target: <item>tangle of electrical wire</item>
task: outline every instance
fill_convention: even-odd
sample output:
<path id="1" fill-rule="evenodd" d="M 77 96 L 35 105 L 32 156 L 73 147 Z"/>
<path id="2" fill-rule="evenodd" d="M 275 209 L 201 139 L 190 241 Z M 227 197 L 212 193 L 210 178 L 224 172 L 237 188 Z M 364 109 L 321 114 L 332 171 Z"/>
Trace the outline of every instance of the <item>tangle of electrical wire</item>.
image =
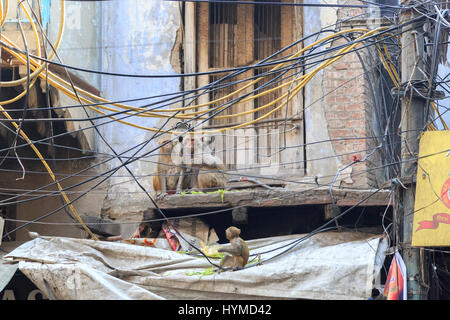
<path id="1" fill-rule="evenodd" d="M 119 158 L 120 160 L 120 157 Z"/>

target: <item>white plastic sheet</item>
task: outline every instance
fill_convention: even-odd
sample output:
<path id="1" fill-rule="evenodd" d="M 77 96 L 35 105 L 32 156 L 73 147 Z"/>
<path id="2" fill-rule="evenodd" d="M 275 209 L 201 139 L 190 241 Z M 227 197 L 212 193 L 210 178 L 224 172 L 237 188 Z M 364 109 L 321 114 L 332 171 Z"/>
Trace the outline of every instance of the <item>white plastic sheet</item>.
<path id="1" fill-rule="evenodd" d="M 351 232 L 329 232 L 318 234 L 300 243 L 288 252 L 266 263 L 234 272 L 215 273 L 208 275 L 200 274 L 211 266 L 204 258 L 156 248 L 138 246 L 129 244 L 56 237 L 39 237 L 20 246 L 3 258 L 19 262 L 19 268 L 43 292 L 51 299 L 290 299 L 367 299 L 370 295 L 374 280 L 379 272 L 387 245 L 386 239 L 380 236 Z M 291 235 L 248 241 L 251 255 L 291 244 L 303 235 Z M 283 249 L 261 254 L 262 261 L 280 253 Z"/>

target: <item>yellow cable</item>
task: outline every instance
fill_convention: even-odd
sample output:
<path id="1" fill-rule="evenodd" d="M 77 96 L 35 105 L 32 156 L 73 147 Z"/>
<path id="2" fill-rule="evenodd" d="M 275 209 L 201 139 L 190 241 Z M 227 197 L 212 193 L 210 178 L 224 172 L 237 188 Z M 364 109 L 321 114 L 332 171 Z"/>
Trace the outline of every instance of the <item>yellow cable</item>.
<path id="1" fill-rule="evenodd" d="M 108 100 L 90 93 L 77 87 L 78 92 L 91 98 L 121 108 L 141 112 L 136 116 L 149 117 L 159 117 L 166 118 L 171 116 L 159 116 L 155 113 L 175 112 L 204 107 L 224 100 L 235 95 L 261 80 L 264 77 L 262 76 L 239 89 L 218 99 L 202 104 L 182 108 L 168 109 L 154 110 L 151 112 L 145 111 L 145 108 L 138 108 L 117 103 L 112 103 Z M 290 56 L 290 59 L 298 56 L 310 48 L 324 41 L 344 33 L 355 32 L 366 32 L 369 30 L 362 28 L 354 28 L 356 29 L 342 31 L 323 38 L 307 46 L 298 52 Z M 238 117 L 245 114 L 256 112 L 269 106 L 266 105 L 250 111 L 226 116 L 217 116 L 217 119 L 234 117 Z M 200 111 L 196 112 L 186 113 L 178 115 L 174 118 L 181 119 L 189 119 L 193 116 L 204 113 L 204 111 Z M 257 97 L 261 96 L 279 89 L 289 84 L 289 82 L 269 90 L 261 93 Z M 56 85 L 62 91 L 67 95 L 76 100 L 76 96 L 68 94 L 68 89 L 64 89 L 63 87 Z M 119 112 L 119 110 L 99 105 L 99 108 L 113 112 Z M 56 79 L 65 85 L 70 87 L 70 84 L 66 81 L 55 75 Z M 272 71 L 282 67 L 287 63 L 281 63 L 271 69 Z M 256 96 L 245 98 L 241 103 L 257 98 Z M 12 42 L 8 41 L 11 46 L 15 46 Z M 216 110 L 219 110 L 227 106 L 224 106 Z M 87 103 L 89 100 L 85 100 Z"/>
<path id="2" fill-rule="evenodd" d="M 430 103 L 433 108 L 438 115 L 440 119 L 443 126 L 444 126 L 445 130 L 449 130 L 449 128 L 446 123 L 442 117 L 442 116 L 438 109 L 433 101 L 430 102 Z"/>
<path id="3" fill-rule="evenodd" d="M 222 97 L 212 101 L 205 103 L 182 108 L 167 109 L 155 110 L 152 112 L 176 112 L 199 108 L 212 105 L 219 102 L 229 98 L 235 95 L 256 83 L 261 80 L 263 76 L 256 79 L 239 89 Z M 294 58 L 298 56 L 307 50 L 316 45 L 331 38 L 335 37 L 341 34 L 353 32 L 367 32 L 367 29 L 361 28 L 354 28 L 356 29 L 342 31 L 323 38 L 307 46 L 291 56 L 290 55 L 290 59 Z M 80 90 L 80 92 L 93 99 L 125 109 L 128 109 L 141 112 L 146 110 L 143 108 L 138 108 L 121 104 L 113 103 L 101 97 L 92 94 L 84 90 Z M 270 69 L 273 71 L 283 67 L 287 63 L 281 63 Z M 186 113 L 186 115 L 195 115 L 199 113 Z M 117 110 L 114 111 L 117 112 Z"/>
<path id="4" fill-rule="evenodd" d="M 223 97 L 207 103 L 199 105 L 196 105 L 186 108 L 156 110 L 154 111 L 167 112 L 180 111 L 209 105 L 227 98 L 238 93 L 263 78 L 262 76 L 243 87 Z M 358 28 L 357 29 L 347 30 L 325 37 L 313 43 L 291 56 L 292 57 L 296 57 L 308 49 L 317 44 L 343 33 L 368 31 L 366 30 L 368 29 Z M 264 109 L 274 104 L 275 103 L 269 103 L 258 108 L 239 113 L 228 115 L 216 116 L 216 119 L 232 118 L 256 112 Z M 242 102 L 248 101 L 264 95 L 289 85 L 289 81 L 275 88 L 270 89 L 251 97 L 245 98 Z M 73 99 L 76 99 L 76 95 L 72 93 L 69 89 L 62 86 L 58 83 L 51 81 L 52 85 Z M 205 111 L 200 111 L 196 112 L 186 113 L 173 117 L 177 119 L 189 119 L 194 115 L 201 114 Z M 152 112 L 144 112 L 136 116 L 167 118 L 171 115 L 162 116 Z M 119 107 L 140 112 L 146 110 L 143 108 L 137 108 L 119 104 L 111 104 Z M 109 101 L 100 97 L 91 94 L 81 89 L 79 89 L 81 93 L 99 100 L 109 102 Z M 53 74 L 49 73 L 54 78 L 68 86 L 68 82 Z M 119 112 L 119 110 L 100 105 L 99 108 L 114 112 Z M 96 112 L 105 115 L 105 113 L 101 112 L 96 108 L 89 106 L 87 106 Z M 5 49 L 18 57 L 23 63 L 23 60 L 14 52 L 5 47 Z M 285 65 L 287 63 L 282 63 L 271 69 L 274 70 Z M 86 103 L 92 103 L 92 101 L 81 97 L 82 100 Z M 15 46 L 12 42 L 6 39 L 11 46 Z M 141 128 L 143 127 L 131 124 L 129 124 L 135 127 Z M 201 120 L 207 117 L 199 117 Z M 125 121 L 118 121 L 124 123 L 129 123 Z M 226 106 L 217 109 L 225 108 Z M 298 82 L 301 79 L 297 79 Z"/>
<path id="5" fill-rule="evenodd" d="M 17 1 L 20 5 L 25 13 L 31 24 L 33 31 L 35 39 L 36 44 L 37 56 L 41 57 L 41 46 L 39 36 L 34 22 L 24 4 L 21 0 L 17 0 Z M 27 77 L 26 76 L 22 78 L 17 80 L 9 81 L 4 82 L 4 81 L 0 82 L 0 87 L 12 87 L 17 86 L 27 81 Z M 34 75 L 30 75 L 30 79 L 31 78 L 37 75 L 32 74 Z"/>
<path id="6" fill-rule="evenodd" d="M 3 21 L 3 0 L 0 0 L 0 22 Z"/>
<path id="7" fill-rule="evenodd" d="M 19 125 L 13 121 L 12 123 L 21 136 L 23 137 L 34 151 L 41 161 L 48 172 L 50 176 L 57 186 L 68 206 L 74 215 L 82 226 L 94 240 L 99 240 L 84 223 L 80 216 L 78 214 L 65 193 L 63 189 L 57 180 L 53 172 L 39 151 L 26 134 L 20 129 L 19 131 Z M 10 120 L 12 120 L 11 116 L 8 113 L 0 104 L 0 111 L 4 116 Z"/>
<path id="8" fill-rule="evenodd" d="M 17 101 L 23 97 L 27 92 L 27 88 L 24 88 L 24 91 L 20 93 L 20 94 L 13 98 L 8 100 L 2 101 L 0 101 L 1 106 L 2 105 L 5 105 L 13 103 Z M 34 78 L 31 82 L 29 88 L 31 89 L 35 83 L 37 79 L 38 78 Z"/>
<path id="9" fill-rule="evenodd" d="M 82 226 L 94 240 L 98 240 L 98 239 L 85 224 L 68 198 L 63 189 L 57 180 L 53 172 L 45 160 L 40 152 L 25 133 L 20 128 L 14 120 L 12 123 L 15 128 L 19 131 L 19 133 L 27 142 L 39 158 L 43 164 L 52 179 L 56 184 L 63 198 L 71 211 Z M 0 104 L 0 110 L 4 116 L 10 120 L 12 119 L 7 111 Z M 19 95 L 11 100 L 18 100 L 20 95 L 24 95 L 26 94 L 26 90 Z M 64 12 L 64 5 L 63 0 L 61 0 L 62 8 L 62 12 Z M 30 86 L 35 83 L 37 78 L 34 78 Z M 59 46 L 60 37 L 58 37 L 57 43 Z M 40 73 L 35 71 L 37 76 Z M 39 57 L 40 55 L 40 46 L 39 48 Z M 32 23 L 31 17 L 28 16 Z M 65 20 L 61 20 L 62 24 Z M 62 30 L 61 26 L 59 30 Z M 45 64 L 41 65 L 45 67 Z M 62 34 L 62 31 L 59 33 Z"/>
<path id="10" fill-rule="evenodd" d="M 58 50 L 62 37 L 63 33 L 65 18 L 64 0 L 60 0 L 60 4 L 61 8 L 60 13 L 60 23 L 57 38 L 54 46 L 56 51 Z M 16 80 L 5 82 L 0 82 L 0 87 L 9 87 L 16 86 L 23 83 L 27 82 L 27 77 Z M 46 68 L 48 63 L 41 64 L 33 60 L 34 62 L 41 66 L 30 75 L 30 79 L 32 79 L 38 75 Z M 56 53 L 52 50 L 47 58 L 51 61 Z M 4 40 L 10 44 L 13 43 L 2 34 L 1 36 Z M 34 22 L 29 18 L 33 27 Z M 38 51 L 40 57 L 40 45 Z M 12 46 L 17 48 L 17 46 L 13 44 Z M 7 51 L 11 53 L 8 49 Z M 17 57 L 14 53 L 13 55 Z M 23 62 L 21 63 L 27 64 Z M 34 29 L 35 31 L 35 26 Z"/>
<path id="11" fill-rule="evenodd" d="M 340 54 L 348 51 L 354 48 L 358 44 L 354 44 L 341 49 L 338 53 L 339 56 L 332 58 L 325 62 L 318 68 L 313 72 L 308 75 L 300 84 L 293 88 L 290 98 L 285 101 L 278 107 L 269 112 L 262 116 L 254 120 L 238 125 L 230 127 L 215 130 L 207 131 L 209 133 L 222 132 L 247 126 L 260 121 L 266 118 L 281 108 L 294 96 L 295 96 L 312 77 L 314 75 L 320 70 L 332 63 L 336 61 L 342 57 Z M 116 120 L 121 123 L 127 124 L 137 128 L 146 130 L 155 131 L 158 129 L 145 127 L 126 122 L 127 121 L 118 120 L 112 116 L 108 116 L 112 119 Z M 377 31 L 385 29 L 387 27 L 382 27 L 368 32 L 359 38 L 360 39 L 370 35 Z M 106 115 L 102 111 L 101 114 Z"/>
<path id="12" fill-rule="evenodd" d="M 383 47 L 387 58 L 388 64 L 386 61 L 383 54 L 382 54 L 378 43 L 376 44 L 377 46 L 377 50 L 380 56 L 385 69 L 386 69 L 392 80 L 397 88 L 399 87 L 399 80 L 400 82 L 399 76 L 394 67 L 387 48 L 386 43 L 382 41 Z M 433 101 L 429 102 L 433 108 L 438 115 L 439 118 L 443 126 L 446 130 L 450 130 L 438 109 Z M 435 124 L 431 124 L 427 127 L 432 130 L 437 130 L 437 128 L 433 125 Z M 381 35 L 381 41 L 383 38 Z"/>
<path id="13" fill-rule="evenodd" d="M 58 76 L 51 72 L 49 72 L 49 81 L 53 86 L 67 95 L 73 99 L 76 99 L 76 95 L 69 89 L 62 86 L 51 78 L 54 78 L 67 84 L 69 83 Z M 274 103 L 270 103 L 265 105 L 258 108 L 236 114 L 216 117 L 218 119 L 226 118 L 235 117 L 259 111 L 272 105 Z M 253 97 L 243 99 L 242 102 L 245 102 L 259 97 L 284 87 L 290 84 L 289 82 L 276 87 L 253 96 Z M 203 112 L 195 112 L 188 114 L 181 114 L 174 117 L 180 119 L 188 119 L 192 118 L 191 115 L 205 113 Z M 146 112 L 148 113 L 140 116 L 149 117 L 168 118 L 172 115 L 163 115 L 152 113 Z M 9 47 L 5 47 L 5 50 L 18 57 L 19 61 L 23 62 L 24 58 L 8 48 Z M 104 106 L 99 106 L 103 109 L 114 112 L 120 112 L 119 110 L 111 108 Z M 93 102 L 83 97 L 80 97 L 81 100 L 86 103 L 92 104 Z M 98 108 L 91 106 L 86 106 L 97 112 L 99 112 Z M 45 73 L 40 75 L 41 78 L 45 77 Z M 296 80 L 298 81 L 305 76 L 303 76 Z M 127 112 L 123 114 L 131 114 Z M 198 117 L 201 119 L 206 117 Z M 34 63 L 34 60 L 29 60 Z M 10 42 L 6 37 L 5 39 Z M 106 113 L 100 113 L 104 115 Z"/>
<path id="14" fill-rule="evenodd" d="M 9 8 L 8 4 L 9 0 L 5 0 L 5 8 L 3 14 L 3 15 L 0 22 L 0 26 L 3 26 L 6 20 L 6 19 L 8 12 L 8 6 Z M 0 0 L 1 1 L 3 0 Z"/>
<path id="15" fill-rule="evenodd" d="M 323 68 L 336 61 L 338 57 L 333 58 L 335 59 L 330 59 L 314 72 L 309 75 L 302 77 L 304 81 L 292 89 L 293 94 L 291 96 L 285 103 L 259 118 L 249 122 L 244 123 L 240 125 L 216 130 L 220 132 L 246 126 L 262 120 L 278 110 L 282 107 L 310 80 L 313 75 Z M 315 42 L 297 53 L 298 55 L 317 43 L 321 42 L 345 32 L 366 31 L 368 29 L 357 28 L 359 29 L 346 30 L 329 36 Z M 109 116 L 109 118 L 128 125 L 138 128 L 152 131 L 156 131 L 158 129 L 137 125 L 121 120 L 117 120 L 115 117 Z M 77 97 L 66 88 L 51 80 L 50 80 L 54 86 L 66 94 L 75 99 Z M 382 27 L 368 32 L 359 38 L 364 38 L 364 37 L 374 33 L 375 31 L 382 30 L 387 27 Z M 349 51 L 357 45 L 355 44 L 340 50 L 338 54 Z M 131 110 L 140 111 L 146 109 L 126 106 L 118 104 L 111 104 L 114 105 L 123 106 Z M 250 113 L 253 111 L 247 111 L 242 113 L 221 117 L 232 117 Z M 275 103 L 270 103 L 254 110 L 258 111 Z M 107 113 L 101 112 L 96 108 L 88 106 L 93 110 L 103 115 Z M 157 115 L 151 112 L 151 116 L 162 117 L 170 117 L 168 116 Z M 117 112 L 118 110 L 111 108 L 106 108 L 106 110 Z M 86 102 L 91 103 L 93 102 L 81 97 Z M 174 118 L 187 118 L 186 115 Z M 192 106 L 192 108 L 202 106 L 201 104 L 196 106 Z M 171 109 L 174 110 L 186 110 L 183 108 L 179 109 Z M 102 98 L 101 97 L 100 100 L 108 101 Z M 89 94 L 95 97 L 97 96 Z M 278 99 L 277 102 L 282 99 Z"/>

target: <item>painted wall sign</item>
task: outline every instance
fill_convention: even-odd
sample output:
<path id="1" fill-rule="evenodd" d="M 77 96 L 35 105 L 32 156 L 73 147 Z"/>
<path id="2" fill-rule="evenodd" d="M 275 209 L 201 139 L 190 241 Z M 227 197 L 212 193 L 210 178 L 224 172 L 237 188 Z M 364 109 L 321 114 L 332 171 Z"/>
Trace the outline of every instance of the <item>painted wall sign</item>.
<path id="1" fill-rule="evenodd" d="M 428 131 L 423 134 L 420 141 L 416 188 L 412 243 L 413 246 L 450 246 L 450 131 Z"/>

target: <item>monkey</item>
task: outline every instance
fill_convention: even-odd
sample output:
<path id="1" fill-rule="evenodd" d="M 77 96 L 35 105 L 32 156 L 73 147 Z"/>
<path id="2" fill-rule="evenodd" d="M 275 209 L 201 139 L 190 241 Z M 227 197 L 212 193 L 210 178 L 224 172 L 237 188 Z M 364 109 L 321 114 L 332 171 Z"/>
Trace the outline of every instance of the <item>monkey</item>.
<path id="1" fill-rule="evenodd" d="M 213 172 L 208 166 L 202 166 L 198 168 L 198 169 L 192 177 L 193 188 L 196 189 L 208 189 L 208 190 L 216 188 L 221 189 L 225 189 L 226 184 L 228 181 L 227 176 L 224 172 L 226 169 L 224 165 L 217 164 L 215 169 L 219 171 L 214 170 Z"/>
<path id="2" fill-rule="evenodd" d="M 157 198 L 163 198 L 169 191 L 173 191 L 177 188 L 181 175 L 181 169 L 176 165 L 172 159 L 172 149 L 173 151 L 175 141 L 171 141 L 167 143 L 167 140 L 160 142 L 161 147 L 158 159 L 157 169 L 156 173 L 153 177 L 153 185 L 155 192 L 161 191 Z M 185 184 L 184 187 L 188 189 L 188 185 Z"/>
<path id="3" fill-rule="evenodd" d="M 199 191 L 203 189 L 224 189 L 228 181 L 228 176 L 225 172 L 226 168 L 222 162 L 221 159 L 216 156 L 212 155 L 212 150 L 208 147 L 213 141 L 215 139 L 211 139 L 207 143 L 203 137 L 199 138 L 193 137 L 183 140 L 183 167 L 188 167 L 189 174 L 186 174 L 186 170 L 182 170 L 182 174 L 181 181 L 178 181 L 179 185 L 182 184 L 185 179 L 189 179 L 185 183 L 189 185 L 191 189 Z"/>
<path id="4" fill-rule="evenodd" d="M 217 252 L 222 252 L 231 253 L 232 257 L 223 258 L 220 264 L 221 267 L 230 267 L 234 271 L 244 268 L 248 261 L 249 257 L 249 251 L 248 247 L 246 243 L 243 239 L 239 237 L 241 230 L 233 226 L 226 229 L 226 237 L 230 242 L 230 248 L 219 248 Z"/>

